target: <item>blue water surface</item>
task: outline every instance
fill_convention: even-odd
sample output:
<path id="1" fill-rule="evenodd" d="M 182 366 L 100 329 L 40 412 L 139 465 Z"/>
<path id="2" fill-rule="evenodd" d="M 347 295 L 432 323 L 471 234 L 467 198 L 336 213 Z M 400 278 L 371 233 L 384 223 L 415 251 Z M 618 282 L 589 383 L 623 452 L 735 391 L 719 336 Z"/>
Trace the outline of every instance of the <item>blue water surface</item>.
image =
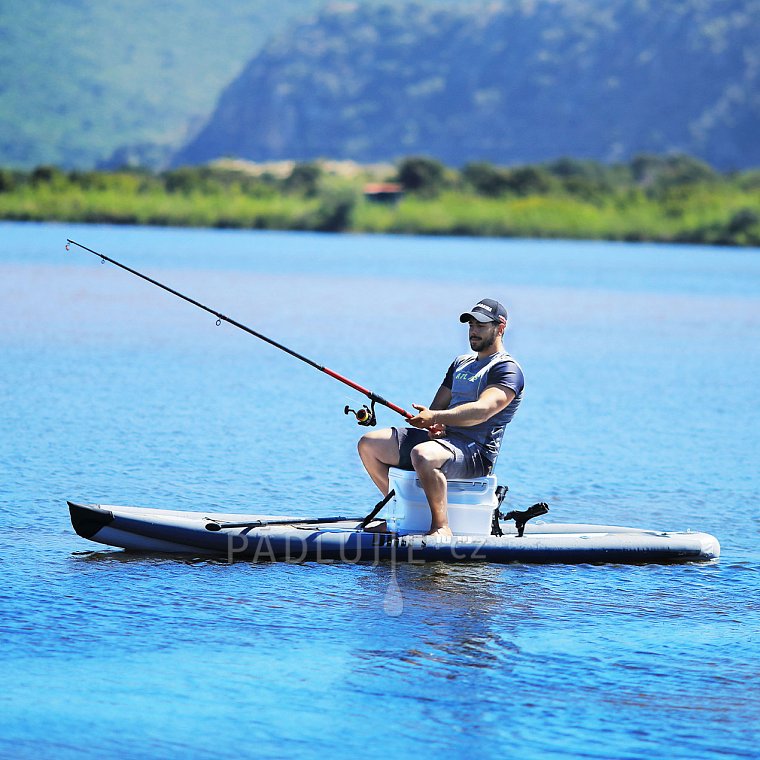
<path id="1" fill-rule="evenodd" d="M 0 507 L 2 511 L 0 617 L 0 756 L 11 758 L 362 756 L 566 758 L 756 758 L 760 683 L 758 509 L 760 498 L 760 251 L 626 244 L 413 238 L 0 223 Z M 716 563 L 668 566 L 288 565 L 130 555 L 86 542 L 71 530 L 65 500 L 183 509 L 302 514 L 362 513 L 377 500 L 354 452 L 360 430 L 341 411 L 364 400 L 322 373 L 80 250 L 64 251 L 67 237 L 121 260 L 407 407 L 431 399 L 452 357 L 468 348 L 457 315 L 484 296 L 501 298 L 511 311 L 507 345 L 526 370 L 526 398 L 507 434 L 496 472 L 517 508 L 546 499 L 553 520 L 710 532 L 721 540 L 722 558 Z M 384 409 L 380 424 L 396 424 L 400 418 Z"/>

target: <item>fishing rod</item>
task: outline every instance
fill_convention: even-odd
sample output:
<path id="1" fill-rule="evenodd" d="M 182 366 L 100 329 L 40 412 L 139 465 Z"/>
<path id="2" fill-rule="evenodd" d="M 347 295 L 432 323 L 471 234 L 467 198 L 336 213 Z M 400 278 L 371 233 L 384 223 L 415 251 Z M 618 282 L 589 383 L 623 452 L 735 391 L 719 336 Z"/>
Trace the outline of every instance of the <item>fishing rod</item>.
<path id="1" fill-rule="evenodd" d="M 102 262 L 106 261 L 150 283 L 211 314 L 217 318 L 217 326 L 225 322 L 267 343 L 335 379 L 368 397 L 372 406 L 363 405 L 359 410 L 350 409 L 347 404 L 344 408 L 344 415 L 353 414 L 361 426 L 376 426 L 375 404 L 378 403 L 389 408 L 407 419 L 411 418 L 413 415 L 379 395 L 355 382 L 272 339 L 233 319 L 179 292 L 170 287 L 135 270 L 107 256 L 71 239 L 67 239 L 66 250 L 70 250 L 71 244 L 100 258 Z"/>

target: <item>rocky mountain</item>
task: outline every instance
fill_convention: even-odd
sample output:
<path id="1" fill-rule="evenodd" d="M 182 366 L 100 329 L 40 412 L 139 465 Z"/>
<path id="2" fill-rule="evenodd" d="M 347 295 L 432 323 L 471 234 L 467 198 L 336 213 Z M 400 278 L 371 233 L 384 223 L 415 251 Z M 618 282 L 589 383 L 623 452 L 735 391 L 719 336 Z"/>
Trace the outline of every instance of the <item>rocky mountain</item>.
<path id="1" fill-rule="evenodd" d="M 518 0 L 445 9 L 421 4 L 381 6 L 354 3 L 331 6 L 314 20 L 296 25 L 264 46 L 224 91 L 207 125 L 173 158 L 174 164 L 198 164 L 224 155 L 256 160 L 332 158 L 372 162 L 416 154 L 427 154 L 454 166 L 479 159 L 502 164 L 537 162 L 568 155 L 614 162 L 639 153 L 686 152 L 725 170 L 760 165 L 760 0 Z"/>

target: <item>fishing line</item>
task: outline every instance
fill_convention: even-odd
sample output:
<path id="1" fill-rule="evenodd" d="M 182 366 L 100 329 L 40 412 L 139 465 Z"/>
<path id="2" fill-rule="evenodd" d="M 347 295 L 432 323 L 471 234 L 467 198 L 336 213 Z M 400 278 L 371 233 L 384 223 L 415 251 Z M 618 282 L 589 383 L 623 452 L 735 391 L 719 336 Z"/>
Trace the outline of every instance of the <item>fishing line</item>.
<path id="1" fill-rule="evenodd" d="M 372 406 L 363 405 L 358 411 L 345 406 L 344 413 L 354 415 L 361 426 L 372 426 L 376 424 L 375 404 L 379 403 L 409 420 L 413 415 L 379 395 L 338 373 L 322 365 L 269 337 L 247 326 L 152 278 L 105 255 L 71 239 L 67 239 L 66 251 L 70 250 L 71 244 L 100 258 L 102 263 L 106 261 L 215 316 L 217 326 L 225 322 L 271 345 L 368 397 Z"/>

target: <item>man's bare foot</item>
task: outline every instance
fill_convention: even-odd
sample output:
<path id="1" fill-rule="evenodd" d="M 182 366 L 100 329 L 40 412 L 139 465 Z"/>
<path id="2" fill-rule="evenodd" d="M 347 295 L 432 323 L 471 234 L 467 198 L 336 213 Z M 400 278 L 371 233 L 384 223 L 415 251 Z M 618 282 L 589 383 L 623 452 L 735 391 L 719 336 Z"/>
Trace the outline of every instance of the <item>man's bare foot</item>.
<path id="1" fill-rule="evenodd" d="M 430 531 L 425 535 L 430 536 L 452 536 L 453 534 L 449 526 L 447 525 Z"/>

